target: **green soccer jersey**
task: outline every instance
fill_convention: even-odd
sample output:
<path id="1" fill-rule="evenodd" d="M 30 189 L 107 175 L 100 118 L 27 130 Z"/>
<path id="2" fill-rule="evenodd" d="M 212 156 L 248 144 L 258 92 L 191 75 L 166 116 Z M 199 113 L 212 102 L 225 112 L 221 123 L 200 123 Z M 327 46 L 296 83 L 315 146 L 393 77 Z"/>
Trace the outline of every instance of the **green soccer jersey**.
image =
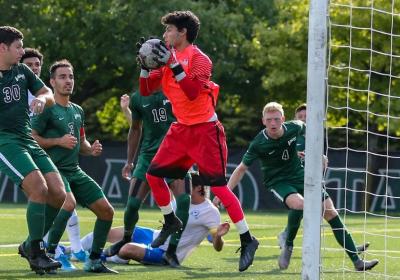
<path id="1" fill-rule="evenodd" d="M 0 110 L 1 114 L 0 121 L 0 145 L 16 141 L 22 141 L 33 140 L 31 133 L 31 128 L 29 114 L 28 95 L 28 91 L 35 93 L 45 85 L 25 64 L 18 64 L 13 66 L 10 70 L 5 71 L 1 71 L 0 80 L 0 92 L 2 96 L 0 100 Z"/>
<path id="2" fill-rule="evenodd" d="M 131 95 L 131 97 L 129 106 L 132 113 L 132 120 L 141 120 L 143 125 L 140 153 L 155 153 L 158 149 L 162 141 L 172 122 L 176 120 L 173 114 L 171 105 L 169 101 L 161 91 L 148 96 L 143 96 L 136 92 Z"/>
<path id="3" fill-rule="evenodd" d="M 68 106 L 65 107 L 58 104 L 57 103 L 53 106 L 46 108 L 42 114 L 34 116 L 32 119 L 32 128 L 37 131 L 39 135 L 45 138 L 58 138 L 63 136 L 66 134 L 71 134 L 77 138 L 78 143 L 72 150 L 58 146 L 54 146 L 50 148 L 46 149 L 46 151 L 59 170 L 63 172 L 72 172 L 77 170 L 79 163 L 79 156 L 80 144 L 81 130 L 84 126 L 84 113 L 81 107 L 75 104 L 70 102 Z"/>
<path id="4" fill-rule="evenodd" d="M 305 135 L 299 135 L 299 138 L 298 136 L 297 141 L 296 148 L 298 152 L 304 152 L 305 150 Z"/>
<path id="5" fill-rule="evenodd" d="M 262 170 L 264 179 L 264 184 L 267 188 L 271 188 L 275 183 L 284 181 L 289 182 L 298 182 L 304 180 L 304 169 L 297 154 L 296 146 L 298 138 L 305 133 L 305 124 L 300 121 L 290 121 L 283 123 L 284 134 L 278 139 L 273 139 L 268 136 L 265 129 L 258 134 L 251 143 L 242 160 L 242 161 L 246 166 L 250 166 L 256 159 L 260 160 Z"/>

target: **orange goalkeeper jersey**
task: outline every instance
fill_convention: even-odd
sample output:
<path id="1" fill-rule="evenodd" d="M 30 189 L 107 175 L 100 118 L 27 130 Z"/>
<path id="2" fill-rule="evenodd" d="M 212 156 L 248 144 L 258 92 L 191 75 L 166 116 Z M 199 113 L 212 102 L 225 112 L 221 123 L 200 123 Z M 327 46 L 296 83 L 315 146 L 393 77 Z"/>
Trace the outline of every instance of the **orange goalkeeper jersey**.
<path id="1" fill-rule="evenodd" d="M 182 51 L 176 51 L 176 56 L 178 61 L 182 66 L 189 79 L 199 81 L 202 85 L 198 96 L 192 101 L 187 97 L 174 77 L 171 69 L 167 65 L 161 68 L 150 72 L 150 76 L 145 80 L 148 80 L 147 90 L 158 89 L 161 86 L 164 93 L 170 101 L 172 105 L 173 112 L 178 122 L 187 125 L 192 125 L 209 121 L 214 116 L 219 90 L 219 86 L 210 80 L 212 67 L 212 63 L 210 59 L 194 45 L 190 45 Z"/>

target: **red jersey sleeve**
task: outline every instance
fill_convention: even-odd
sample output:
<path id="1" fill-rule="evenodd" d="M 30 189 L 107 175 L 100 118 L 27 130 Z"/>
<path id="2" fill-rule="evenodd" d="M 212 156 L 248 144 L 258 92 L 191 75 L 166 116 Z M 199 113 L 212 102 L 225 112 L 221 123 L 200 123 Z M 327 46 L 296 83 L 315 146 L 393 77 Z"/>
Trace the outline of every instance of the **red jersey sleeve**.
<path id="1" fill-rule="evenodd" d="M 146 96 L 147 96 L 160 89 L 161 87 L 162 72 L 162 68 L 152 70 L 147 77 L 140 76 L 139 81 L 139 91 L 141 95 Z"/>

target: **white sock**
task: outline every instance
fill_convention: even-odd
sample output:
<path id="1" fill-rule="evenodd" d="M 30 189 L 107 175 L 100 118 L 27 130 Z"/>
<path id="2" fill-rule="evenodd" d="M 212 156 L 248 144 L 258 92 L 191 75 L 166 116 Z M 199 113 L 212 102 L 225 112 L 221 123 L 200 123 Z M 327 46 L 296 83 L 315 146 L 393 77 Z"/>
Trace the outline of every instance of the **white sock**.
<path id="1" fill-rule="evenodd" d="M 83 250 L 88 251 L 90 251 L 92 247 L 93 239 L 93 233 L 89 233 L 80 240 L 81 245 L 83 249 Z"/>
<path id="2" fill-rule="evenodd" d="M 173 209 L 171 203 L 170 203 L 166 206 L 160 206 L 161 211 L 163 215 L 165 215 L 169 214 L 173 212 Z"/>
<path id="3" fill-rule="evenodd" d="M 245 219 L 244 219 L 236 223 L 235 224 L 235 225 L 240 235 L 241 234 L 242 234 L 250 230 L 249 229 L 249 228 Z"/>
<path id="4" fill-rule="evenodd" d="M 115 256 L 107 257 L 106 260 L 107 262 L 111 262 L 119 264 L 125 264 L 129 263 L 129 260 L 126 260 L 121 258 L 117 255 L 113 255 Z"/>
<path id="5" fill-rule="evenodd" d="M 68 234 L 71 245 L 72 252 L 76 253 L 82 250 L 83 250 L 80 239 L 80 230 L 79 221 L 76 210 L 74 210 L 71 217 L 69 219 L 67 223 L 66 229 Z"/>

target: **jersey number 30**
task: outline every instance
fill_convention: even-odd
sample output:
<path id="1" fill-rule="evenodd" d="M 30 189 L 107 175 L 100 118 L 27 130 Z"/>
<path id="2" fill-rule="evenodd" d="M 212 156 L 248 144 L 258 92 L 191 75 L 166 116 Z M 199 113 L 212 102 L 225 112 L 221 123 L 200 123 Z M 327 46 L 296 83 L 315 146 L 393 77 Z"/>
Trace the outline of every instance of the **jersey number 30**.
<path id="1" fill-rule="evenodd" d="M 19 101 L 21 97 L 20 92 L 20 87 L 17 85 L 12 85 L 12 87 L 5 87 L 3 88 L 4 100 L 5 103 L 9 103 L 13 101 Z"/>

